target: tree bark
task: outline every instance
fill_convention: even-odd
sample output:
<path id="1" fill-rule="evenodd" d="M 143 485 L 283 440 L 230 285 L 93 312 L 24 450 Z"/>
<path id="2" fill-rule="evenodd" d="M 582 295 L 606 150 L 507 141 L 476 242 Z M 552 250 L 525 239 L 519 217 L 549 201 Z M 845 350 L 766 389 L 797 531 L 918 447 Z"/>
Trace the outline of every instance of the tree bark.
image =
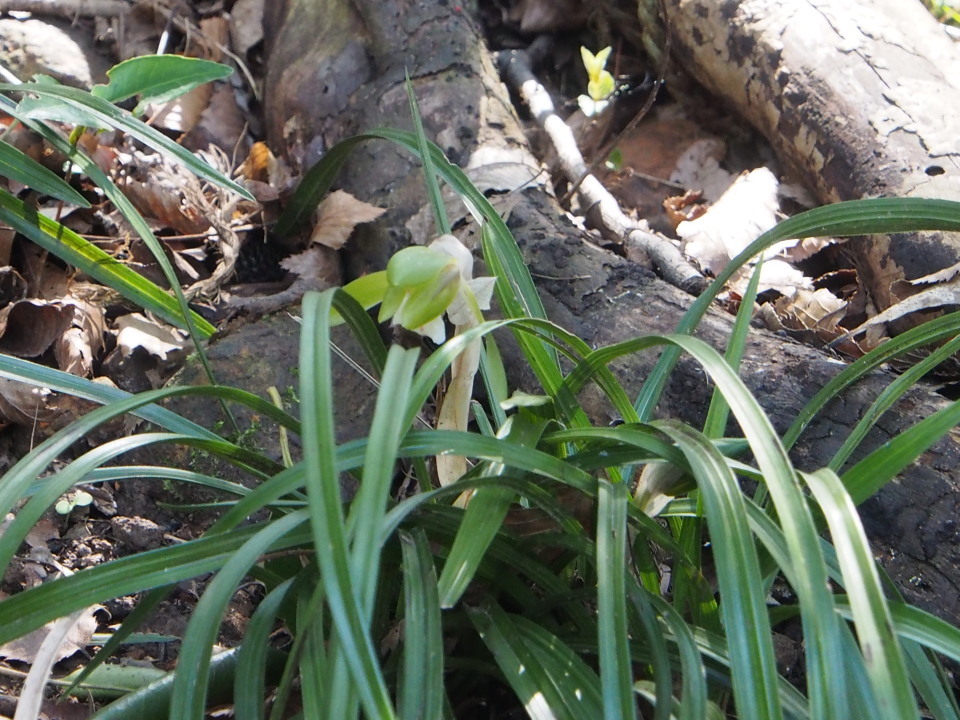
<path id="1" fill-rule="evenodd" d="M 897 0 L 794 0 L 684 0 L 663 3 L 676 71 L 693 76 L 711 93 L 730 105 L 768 139 L 781 158 L 794 165 L 823 203 L 879 196 L 960 199 L 960 140 L 953 128 L 960 110 L 960 63 L 955 46 L 920 3 Z M 848 243 L 847 252 L 877 309 L 882 311 L 901 299 L 890 288 L 896 281 L 929 275 L 960 262 L 960 239 L 953 233 L 931 232 L 876 236 Z M 653 26 L 649 43 L 663 45 L 662 29 Z M 640 0 L 647 15 L 658 5 L 657 0 Z"/>
<path id="2" fill-rule="evenodd" d="M 326 147 L 352 133 L 378 125 L 411 127 L 402 75 L 405 67 L 413 79 L 428 135 L 441 144 L 453 161 L 464 165 L 476 151 L 493 146 L 523 155 L 527 152 L 519 124 L 467 4 L 410 3 L 405 0 L 290 0 L 273 6 L 268 31 L 270 51 L 266 108 L 272 146 L 283 149 L 295 127 L 305 145 Z M 648 333 L 671 333 L 692 299 L 643 268 L 585 241 L 544 189 L 534 188 L 518 193 L 507 220 L 523 250 L 551 318 L 596 347 Z M 960 624 L 960 597 L 956 584 L 960 537 L 955 526 L 960 443 L 949 436 L 862 509 L 878 554 L 909 600 Z M 352 157 L 340 178 L 347 189 L 391 211 L 353 242 L 345 261 L 353 273 L 382 268 L 390 254 L 415 239 L 413 219 L 425 202 L 419 166 L 388 144 L 368 145 Z M 751 333 L 741 375 L 782 432 L 807 400 L 843 365 L 818 351 L 759 330 Z M 892 375 L 876 372 L 816 419 L 793 454 L 803 469 L 823 466 Z M 687 359 L 678 366 L 658 412 L 692 422 L 701 420 L 712 386 L 697 363 Z M 868 449 L 875 448 L 918 419 L 944 406 L 943 398 L 916 388 L 885 416 L 867 440 Z M 614 368 L 628 389 L 635 393 L 656 358 L 645 354 L 624 359 Z M 707 315 L 697 334 L 722 351 L 730 332 L 731 317 L 715 310 Z M 586 393 L 583 403 L 598 424 L 616 419 L 598 396 Z M 508 367 L 518 385 L 530 387 L 522 361 L 508 351 Z"/>

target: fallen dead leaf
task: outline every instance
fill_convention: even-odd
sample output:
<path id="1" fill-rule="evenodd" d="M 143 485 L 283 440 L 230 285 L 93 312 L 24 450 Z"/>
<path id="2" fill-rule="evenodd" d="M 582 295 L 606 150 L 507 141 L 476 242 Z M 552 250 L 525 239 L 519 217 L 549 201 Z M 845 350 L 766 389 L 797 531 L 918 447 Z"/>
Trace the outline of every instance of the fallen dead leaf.
<path id="1" fill-rule="evenodd" d="M 72 655 L 88 645 L 98 625 L 95 614 L 103 606 L 96 605 L 88 608 L 82 613 L 68 632 L 54 654 L 56 663 Z M 36 658 L 42 644 L 55 624 L 51 622 L 36 630 L 0 646 L 0 655 L 10 660 L 32 664 Z"/>
<path id="2" fill-rule="evenodd" d="M 57 527 L 57 523 L 49 518 L 41 518 L 31 530 L 27 534 L 25 540 L 28 545 L 32 548 L 39 547 L 48 547 L 48 541 L 54 539 L 59 539 L 60 535 Z"/>
<path id="3" fill-rule="evenodd" d="M 335 266 L 335 258 L 327 247 L 315 246 L 285 259 L 280 262 L 281 267 L 304 279 L 323 279 L 328 280 L 338 276 Z"/>
<path id="4" fill-rule="evenodd" d="M 209 104 L 213 91 L 213 86 L 208 83 L 195 88 L 175 99 L 159 105 L 151 105 L 147 109 L 151 124 L 170 131 L 180 133 L 186 133 L 193 129 L 200 120 L 202 114 Z"/>
<path id="5" fill-rule="evenodd" d="M 106 326 L 103 308 L 77 298 L 69 297 L 64 299 L 64 304 L 74 308 L 72 323 L 56 342 L 54 349 L 56 359 L 61 370 L 82 377 L 90 377 L 93 373 L 93 363 L 104 347 L 103 342 Z"/>
<path id="6" fill-rule="evenodd" d="M 66 332 L 73 322 L 74 307 L 62 303 L 38 300 L 22 300 L 12 303 L 0 310 L 0 351 L 19 357 L 35 357 L 45 352 Z"/>
<path id="7" fill-rule="evenodd" d="M 167 360 L 169 355 L 183 352 L 185 347 L 185 338 L 179 331 L 152 321 L 137 312 L 119 317 L 116 322 L 118 329 L 117 343 L 124 357 L 130 357 L 137 348 L 141 348 L 163 360 Z"/>
<path id="8" fill-rule="evenodd" d="M 46 423 L 51 421 L 59 415 L 60 409 L 54 402 L 55 396 L 49 389 L 36 387 L 28 384 L 0 377 L 0 421 L 11 422 L 17 424 L 30 426 L 39 423 Z"/>
<path id="9" fill-rule="evenodd" d="M 232 153 L 238 148 L 245 149 L 247 122 L 247 117 L 238 104 L 233 88 L 227 83 L 216 84 L 207 105 L 203 110 L 198 121 L 181 140 L 181 144 L 194 151 L 207 149 L 211 144 L 228 153 Z"/>
<path id="10" fill-rule="evenodd" d="M 812 292 L 802 288 L 791 298 L 784 297 L 779 299 L 776 304 L 776 308 L 781 317 L 786 316 L 792 317 L 795 323 L 794 327 L 815 330 L 827 330 L 836 331 L 837 324 L 844 316 L 848 304 L 823 287 Z"/>
<path id="11" fill-rule="evenodd" d="M 338 190 L 329 194 L 320 204 L 317 223 L 311 235 L 311 243 L 325 246 L 334 249 L 340 249 L 346 242 L 356 225 L 373 221 L 384 213 L 385 209 L 374 206 L 359 200 L 345 191 Z"/>
<path id="12" fill-rule="evenodd" d="M 954 305 L 960 305 L 960 280 L 956 280 L 938 285 L 905 299 L 886 309 L 852 330 L 844 334 L 840 339 L 846 339 L 851 338 L 871 328 L 894 321 L 909 314 L 926 311 L 935 310 L 945 306 Z"/>

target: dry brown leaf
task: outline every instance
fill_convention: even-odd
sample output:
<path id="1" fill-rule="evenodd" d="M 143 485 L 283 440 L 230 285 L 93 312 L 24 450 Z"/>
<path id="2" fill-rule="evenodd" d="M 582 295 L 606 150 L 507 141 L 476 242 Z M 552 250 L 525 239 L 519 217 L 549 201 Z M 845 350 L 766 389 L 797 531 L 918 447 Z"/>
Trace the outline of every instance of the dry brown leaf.
<path id="1" fill-rule="evenodd" d="M 90 641 L 98 625 L 95 614 L 102 607 L 97 605 L 86 609 L 78 619 L 67 634 L 55 653 L 56 662 L 66 658 L 84 648 Z M 27 634 L 0 646 L 0 655 L 12 660 L 32 664 L 36 658 L 41 646 L 55 623 L 52 622 Z"/>
<path id="2" fill-rule="evenodd" d="M 781 317 L 788 316 L 794 319 L 795 324 L 785 323 L 788 327 L 816 330 L 835 330 L 839 321 L 843 319 L 848 304 L 824 288 L 820 288 L 812 292 L 801 288 L 792 298 L 784 297 L 779 299 L 776 304 L 776 308 Z"/>
<path id="3" fill-rule="evenodd" d="M 0 421 L 24 425 L 32 425 L 36 423 L 46 423 L 51 421 L 60 413 L 60 409 L 54 402 L 55 395 L 49 390 L 18 381 L 0 378 Z"/>
<path id="4" fill-rule="evenodd" d="M 341 249 L 357 225 L 375 220 L 383 214 L 386 210 L 359 200 L 347 192 L 339 190 L 331 193 L 321 202 L 318 212 L 318 220 L 311 236 L 311 243 L 321 245 L 335 249 Z"/>
<path id="5" fill-rule="evenodd" d="M 238 148 L 245 149 L 247 117 L 238 105 L 235 92 L 229 84 L 224 83 L 214 86 L 213 92 L 196 125 L 181 139 L 181 144 L 192 151 L 205 150 L 212 144 L 230 155 Z"/>
<path id="6" fill-rule="evenodd" d="M 43 353 L 66 332 L 73 322 L 74 307 L 58 302 L 51 302 L 39 300 L 23 300 L 11 304 L 0 310 L 0 351 L 19 357 L 35 357 Z"/>
<path id="7" fill-rule="evenodd" d="M 203 49 L 203 58 L 215 62 L 222 62 L 224 56 L 223 49 L 229 42 L 231 29 L 228 18 L 218 13 L 210 17 L 199 20 L 200 33 L 199 44 Z"/>
<path id="8" fill-rule="evenodd" d="M 310 279 L 329 279 L 337 275 L 336 258 L 330 249 L 320 246 L 315 246 L 285 259 L 280 262 L 280 266 L 301 278 Z"/>
<path id="9" fill-rule="evenodd" d="M 933 310 L 950 305 L 960 305 L 960 281 L 956 280 L 951 282 L 935 286 L 903 300 L 890 307 L 871 318 L 859 326 L 841 336 L 841 340 L 851 338 L 873 327 L 891 322 L 912 313 Z"/>
<path id="10" fill-rule="evenodd" d="M 107 329 L 103 308 L 73 297 L 64 298 L 64 304 L 74 308 L 72 324 L 57 341 L 54 347 L 55 354 L 60 370 L 83 377 L 90 377 L 93 372 L 93 363 L 104 347 L 104 335 Z"/>
<path id="11" fill-rule="evenodd" d="M 177 98 L 162 104 L 149 106 L 147 110 L 152 125 L 177 133 L 186 133 L 193 129 L 200 120 L 202 114 L 209 104 L 213 91 L 213 86 L 207 83 L 193 89 Z"/>
<path id="12" fill-rule="evenodd" d="M 25 538 L 26 543 L 32 548 L 41 547 L 48 548 L 48 541 L 54 539 L 59 539 L 60 535 L 57 527 L 57 523 L 49 518 L 41 518 L 28 533 Z"/>

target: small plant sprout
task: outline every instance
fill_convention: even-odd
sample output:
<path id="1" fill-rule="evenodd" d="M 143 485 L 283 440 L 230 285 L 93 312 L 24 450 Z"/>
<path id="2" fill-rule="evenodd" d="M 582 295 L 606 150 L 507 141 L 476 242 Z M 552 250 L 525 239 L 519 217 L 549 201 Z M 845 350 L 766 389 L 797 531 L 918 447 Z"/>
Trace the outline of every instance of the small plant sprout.
<path id="1" fill-rule="evenodd" d="M 615 81 L 612 74 L 604 68 L 613 48 L 608 46 L 599 51 L 595 55 L 585 47 L 581 47 L 581 54 L 584 66 L 588 75 L 588 94 L 578 96 L 578 103 L 581 110 L 588 117 L 599 115 L 610 105 L 610 98 L 615 90 Z"/>
<path id="2" fill-rule="evenodd" d="M 93 499 L 92 495 L 82 490 L 76 490 L 65 495 L 56 503 L 55 508 L 57 513 L 65 516 L 70 514 L 76 507 L 85 507 L 90 505 Z"/>

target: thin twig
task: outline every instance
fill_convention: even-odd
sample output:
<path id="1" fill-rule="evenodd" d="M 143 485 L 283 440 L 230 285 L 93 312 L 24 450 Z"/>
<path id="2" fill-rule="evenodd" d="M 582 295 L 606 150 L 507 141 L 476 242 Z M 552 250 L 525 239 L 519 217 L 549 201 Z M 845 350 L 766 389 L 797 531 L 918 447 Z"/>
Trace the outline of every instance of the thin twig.
<path id="1" fill-rule="evenodd" d="M 528 54 L 520 49 L 497 53 L 496 60 L 501 76 L 507 84 L 515 89 L 528 104 L 531 114 L 548 135 L 557 153 L 560 167 L 565 176 L 571 180 L 582 178 L 579 190 L 586 212 L 587 220 L 607 238 L 622 243 L 631 243 L 641 248 L 651 259 L 664 279 L 684 291 L 697 295 L 705 288 L 706 280 L 683 256 L 675 245 L 667 238 L 650 231 L 646 226 L 626 216 L 615 199 L 589 170 L 579 149 L 571 128 L 556 114 L 550 95 L 531 71 Z"/>

